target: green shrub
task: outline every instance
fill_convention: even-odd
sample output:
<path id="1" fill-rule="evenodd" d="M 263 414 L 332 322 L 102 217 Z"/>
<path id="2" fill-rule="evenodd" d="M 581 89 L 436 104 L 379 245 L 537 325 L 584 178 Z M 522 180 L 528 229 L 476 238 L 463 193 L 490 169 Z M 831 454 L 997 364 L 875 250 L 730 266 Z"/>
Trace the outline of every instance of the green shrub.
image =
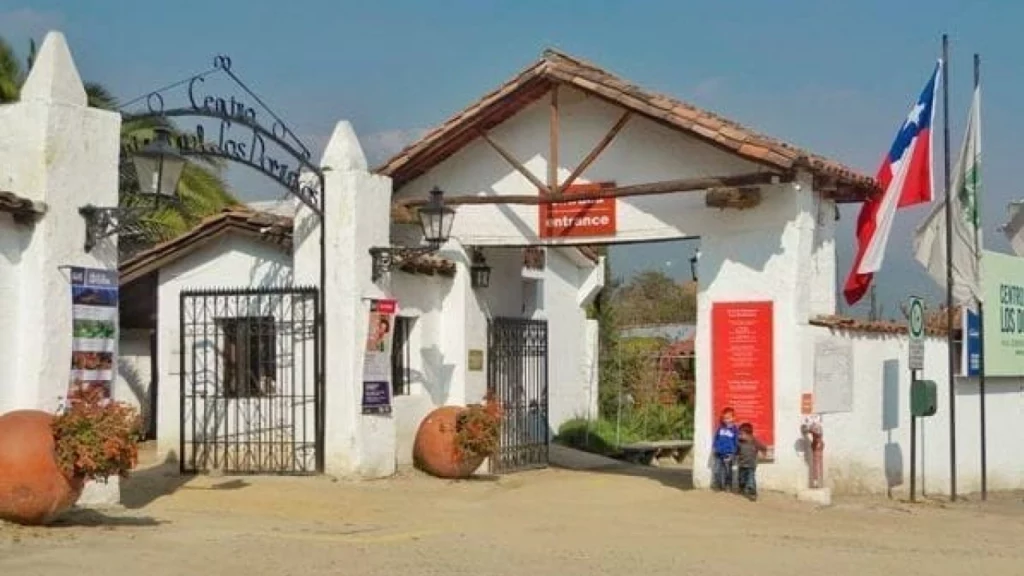
<path id="1" fill-rule="evenodd" d="M 577 449 L 609 456 L 617 454 L 618 446 L 643 441 L 674 440 L 692 440 L 693 430 L 693 408 L 687 405 L 666 405 L 654 404 L 631 410 L 623 410 L 617 432 L 617 423 L 614 417 L 604 417 L 591 421 L 581 418 L 576 418 L 565 423 L 561 426 L 554 440 L 558 443 Z"/>

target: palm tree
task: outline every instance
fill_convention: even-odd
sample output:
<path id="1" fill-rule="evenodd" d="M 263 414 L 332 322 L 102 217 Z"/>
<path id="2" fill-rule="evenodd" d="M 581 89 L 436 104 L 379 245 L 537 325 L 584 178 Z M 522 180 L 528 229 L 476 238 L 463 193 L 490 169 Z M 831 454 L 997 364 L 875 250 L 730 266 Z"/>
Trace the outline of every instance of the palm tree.
<path id="1" fill-rule="evenodd" d="M 203 159 L 201 163 L 189 162 L 183 172 L 177 192 L 179 201 L 165 205 L 147 215 L 131 233 L 121 235 L 119 243 L 122 259 L 156 243 L 174 238 L 190 230 L 203 218 L 221 211 L 227 207 L 238 204 L 221 175 L 222 163 L 214 159 Z M 26 67 L 22 67 L 10 45 L 0 36 L 0 103 L 16 101 L 35 57 L 35 43 L 31 41 Z M 119 186 L 119 197 L 121 206 L 136 206 L 140 201 L 136 177 L 130 159 L 122 155 L 120 163 Z M 154 129 L 160 127 L 174 129 L 166 119 L 131 120 L 122 125 L 122 141 L 134 139 L 145 141 L 151 138 Z M 117 111 L 119 107 L 117 100 L 105 87 L 88 81 L 85 85 L 89 106 L 107 110 Z"/>

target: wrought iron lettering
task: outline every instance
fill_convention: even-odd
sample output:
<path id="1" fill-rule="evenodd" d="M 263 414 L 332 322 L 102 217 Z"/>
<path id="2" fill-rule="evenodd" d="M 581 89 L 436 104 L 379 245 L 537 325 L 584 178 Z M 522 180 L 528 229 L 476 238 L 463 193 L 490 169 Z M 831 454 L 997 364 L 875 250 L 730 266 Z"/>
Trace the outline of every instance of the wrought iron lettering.
<path id="1" fill-rule="evenodd" d="M 323 170 L 310 162 L 311 152 L 281 119 L 241 82 L 231 70 L 231 60 L 224 56 L 217 56 L 213 69 L 144 96 L 129 103 L 145 100 L 146 109 L 140 113 L 123 112 L 125 121 L 159 118 L 168 119 L 178 117 L 197 118 L 194 128 L 179 127 L 175 141 L 183 155 L 223 158 L 259 171 L 285 188 L 318 214 L 322 214 L 320 195 L 323 189 Z M 207 79 L 222 73 L 257 102 L 259 107 L 238 96 L 208 90 Z M 163 92 L 185 85 L 187 105 L 177 108 L 166 108 Z M 129 137 L 122 145 L 122 152 L 128 154 L 145 145 L 148 141 Z M 315 182 L 310 183 L 301 178 L 302 171 L 316 175 Z M 264 124 L 260 109 L 270 118 Z"/>

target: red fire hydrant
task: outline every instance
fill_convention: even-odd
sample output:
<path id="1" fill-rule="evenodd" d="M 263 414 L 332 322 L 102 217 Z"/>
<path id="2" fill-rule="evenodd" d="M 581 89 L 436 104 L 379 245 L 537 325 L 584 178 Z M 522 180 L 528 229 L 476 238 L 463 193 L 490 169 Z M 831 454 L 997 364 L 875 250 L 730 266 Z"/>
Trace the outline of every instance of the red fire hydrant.
<path id="1" fill-rule="evenodd" d="M 810 480 L 809 478 L 810 488 L 815 489 L 821 488 L 823 484 L 823 453 L 824 447 L 822 427 L 820 421 L 814 420 L 804 422 L 801 427 L 801 431 L 811 451 Z"/>

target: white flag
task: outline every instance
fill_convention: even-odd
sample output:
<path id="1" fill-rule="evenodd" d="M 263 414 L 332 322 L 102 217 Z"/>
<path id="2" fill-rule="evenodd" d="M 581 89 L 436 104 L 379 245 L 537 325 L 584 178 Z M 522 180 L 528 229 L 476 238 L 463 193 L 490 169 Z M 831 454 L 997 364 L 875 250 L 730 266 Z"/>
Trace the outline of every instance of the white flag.
<path id="1" fill-rule="evenodd" d="M 975 88 L 966 131 L 952 185 L 950 202 L 952 213 L 952 240 L 953 296 L 956 302 L 973 310 L 977 309 L 975 302 L 981 302 L 980 274 L 979 265 L 982 246 L 979 205 L 981 144 L 980 139 L 980 88 Z M 946 286 L 946 223 L 945 202 L 939 202 L 916 230 L 914 241 L 915 258 L 926 268 L 930 276 L 941 286 Z"/>

